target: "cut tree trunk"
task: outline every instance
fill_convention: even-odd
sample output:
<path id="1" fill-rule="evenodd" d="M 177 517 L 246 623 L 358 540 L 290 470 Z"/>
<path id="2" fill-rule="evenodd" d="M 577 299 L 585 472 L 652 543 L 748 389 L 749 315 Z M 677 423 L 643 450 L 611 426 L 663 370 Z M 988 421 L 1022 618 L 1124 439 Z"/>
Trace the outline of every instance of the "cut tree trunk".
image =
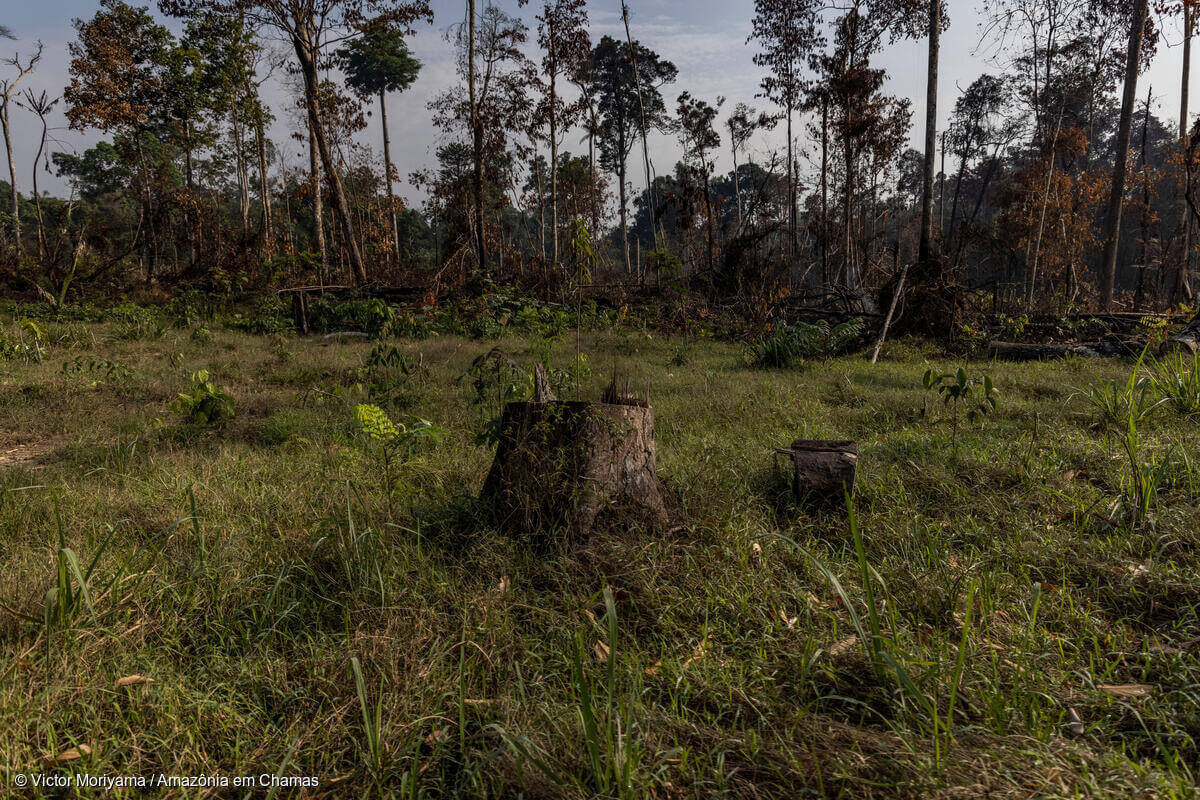
<path id="1" fill-rule="evenodd" d="M 1193 355 L 1200 352 L 1200 312 L 1199 311 L 1188 324 L 1180 331 L 1169 338 L 1160 348 L 1160 356 L 1176 352 L 1186 355 Z"/>
<path id="2" fill-rule="evenodd" d="M 792 490 L 796 497 L 811 505 L 818 506 L 836 507 L 844 504 L 846 495 L 852 493 L 856 472 L 858 457 L 857 443 L 853 441 L 832 441 L 799 439 L 792 442 L 789 448 L 775 448 L 775 454 L 788 456 L 792 462 Z"/>
<path id="3" fill-rule="evenodd" d="M 481 492 L 481 499 L 493 503 L 503 530 L 547 544 L 557 542 L 569 546 L 585 541 L 602 516 L 611 513 L 627 524 L 663 529 L 671 524 L 663 489 L 657 476 L 652 407 L 637 405 L 576 401 L 512 402 L 503 407 L 497 453 Z"/>
<path id="4" fill-rule="evenodd" d="M 1145 347 L 1145 342 L 1133 340 L 1113 340 L 1081 343 L 1049 343 L 1045 344 L 1017 343 L 994 341 L 988 344 L 988 358 L 1006 361 L 1024 361 L 1045 360 L 1065 357 L 1069 355 L 1086 358 L 1111 357 L 1126 357 L 1137 358 Z"/>

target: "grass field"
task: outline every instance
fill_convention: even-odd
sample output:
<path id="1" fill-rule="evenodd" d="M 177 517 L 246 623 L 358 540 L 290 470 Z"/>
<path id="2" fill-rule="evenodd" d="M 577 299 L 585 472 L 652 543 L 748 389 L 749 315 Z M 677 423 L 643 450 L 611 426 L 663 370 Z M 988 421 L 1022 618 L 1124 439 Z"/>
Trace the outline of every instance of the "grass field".
<path id="1" fill-rule="evenodd" d="M 655 406 L 660 473 L 681 499 L 687 525 L 665 537 L 634 530 L 599 533 L 578 552 L 542 552 L 498 534 L 474 499 L 494 452 L 476 440 L 498 409 L 490 384 L 476 403 L 470 363 L 495 345 L 521 366 L 546 357 L 564 379 L 573 371 L 575 340 L 429 338 L 380 342 L 406 358 L 366 367 L 376 341 L 247 335 L 228 328 L 46 322 L 44 359 L 0 361 L 0 781 L 13 796 L 62 796 L 63 790 L 14 789 L 17 774 L 315 776 L 307 797 L 1195 797 L 1200 757 L 1200 470 L 1195 421 L 1165 404 L 1139 425 L 1131 462 L 1127 420 L 1105 426 L 1087 389 L 1129 376 L 1132 364 L 1105 360 L 1014 365 L 962 362 L 915 342 L 889 344 L 879 365 L 854 355 L 783 371 L 749 368 L 743 347 L 608 329 L 582 336 L 590 370 L 581 394 L 595 399 L 616 365 Z M 856 439 L 862 451 L 855 500 L 859 547 L 846 514 L 793 508 L 768 452 L 798 437 Z M 971 376 L 991 375 L 1002 394 L 997 412 L 952 434 L 951 413 L 921 382 L 928 365 L 948 372 L 963 364 Z M 388 464 L 389 488 L 376 443 L 359 433 L 352 408 L 372 401 L 399 423 L 422 417 L 445 432 Z M 187 424 L 168 406 L 200 368 L 235 401 L 236 415 L 216 425 Z M 267 789 L 158 788 L 153 797 L 266 797 Z M 65 796 L 143 797 L 136 790 L 71 789 Z M 1137 514 L 1133 476 L 1146 480 L 1145 515 Z"/>

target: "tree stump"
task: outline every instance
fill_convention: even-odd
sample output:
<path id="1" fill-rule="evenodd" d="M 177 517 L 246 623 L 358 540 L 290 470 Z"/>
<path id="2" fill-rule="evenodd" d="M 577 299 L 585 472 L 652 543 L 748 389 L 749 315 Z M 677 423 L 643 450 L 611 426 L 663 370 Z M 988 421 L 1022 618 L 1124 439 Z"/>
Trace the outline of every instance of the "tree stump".
<path id="1" fill-rule="evenodd" d="M 551 541 L 558 538 L 568 546 L 586 539 L 602 515 L 611 512 L 632 524 L 668 527 L 670 520 L 657 472 L 652 408 L 647 405 L 554 400 L 545 402 L 515 402 L 504 405 L 497 451 L 480 496 L 493 504 L 505 532 Z"/>
<path id="2" fill-rule="evenodd" d="M 851 441 L 830 441 L 797 439 L 787 448 L 776 448 L 775 454 L 788 456 L 792 463 L 792 490 L 796 497 L 810 505 L 836 507 L 844 504 L 846 495 L 852 492 L 855 478 L 858 458 L 857 442 Z"/>

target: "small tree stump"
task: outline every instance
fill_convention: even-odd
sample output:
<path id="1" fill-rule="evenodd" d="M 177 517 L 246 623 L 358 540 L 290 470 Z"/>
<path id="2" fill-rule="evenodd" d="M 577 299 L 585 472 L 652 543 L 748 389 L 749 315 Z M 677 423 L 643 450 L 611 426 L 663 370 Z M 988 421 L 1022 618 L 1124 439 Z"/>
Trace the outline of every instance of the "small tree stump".
<path id="1" fill-rule="evenodd" d="M 494 504 L 504 531 L 536 537 L 561 538 L 568 546 L 586 538 L 604 512 L 611 511 L 652 526 L 668 527 L 670 520 L 657 474 L 652 408 L 639 405 L 554 400 L 546 402 L 517 402 L 505 404 L 501 419 L 497 453 L 481 492 L 481 498 Z"/>
<path id="2" fill-rule="evenodd" d="M 857 443 L 853 441 L 830 441 L 797 439 L 787 448 L 775 448 L 775 454 L 789 456 L 792 463 L 792 491 L 796 496 L 812 505 L 820 505 L 834 507 L 844 504 L 846 495 L 852 493 L 856 472 L 858 457 Z"/>

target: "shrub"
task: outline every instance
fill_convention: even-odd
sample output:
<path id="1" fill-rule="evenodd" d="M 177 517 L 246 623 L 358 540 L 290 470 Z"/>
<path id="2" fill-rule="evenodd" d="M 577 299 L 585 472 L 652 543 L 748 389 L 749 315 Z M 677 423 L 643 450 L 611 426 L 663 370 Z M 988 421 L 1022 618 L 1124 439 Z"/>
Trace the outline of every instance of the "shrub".
<path id="1" fill-rule="evenodd" d="M 373 337 L 382 336 L 396 317 L 396 312 L 382 300 L 377 298 L 366 300 L 339 300 L 327 297 L 322 297 L 309 302 L 308 314 L 311 331 L 321 333 L 348 330 L 361 331 Z"/>
<path id="2" fill-rule="evenodd" d="M 170 409 L 190 423 L 200 425 L 208 425 L 226 421 L 234 416 L 234 398 L 214 385 L 207 370 L 201 370 L 194 373 L 191 378 L 192 386 L 190 392 L 180 393 L 170 405 Z"/>
<path id="3" fill-rule="evenodd" d="M 974 422 L 977 418 L 981 418 L 996 410 L 998 402 L 999 392 L 989 375 L 981 378 L 970 377 L 961 366 L 955 373 L 935 375 L 932 369 L 928 369 L 921 380 L 926 391 L 936 391 L 946 405 L 953 403 L 953 440 L 956 449 L 958 421 L 961 407 L 967 407 L 967 422 Z"/>
<path id="4" fill-rule="evenodd" d="M 800 322 L 782 325 L 772 332 L 757 339 L 751 346 L 751 358 L 754 365 L 777 368 L 786 368 L 814 358 L 829 359 L 844 351 L 862 335 L 864 327 L 861 319 L 853 319 L 831 327 L 828 322 L 808 323 Z"/>

